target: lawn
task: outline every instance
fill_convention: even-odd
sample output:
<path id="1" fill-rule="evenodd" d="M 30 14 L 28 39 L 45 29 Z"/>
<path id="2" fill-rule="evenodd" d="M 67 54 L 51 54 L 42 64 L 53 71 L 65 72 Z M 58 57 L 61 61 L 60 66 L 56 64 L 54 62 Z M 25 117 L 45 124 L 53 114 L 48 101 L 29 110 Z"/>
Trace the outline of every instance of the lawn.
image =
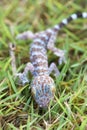
<path id="1" fill-rule="evenodd" d="M 17 80 L 14 80 L 11 63 L 11 58 L 9 54 L 9 42 L 14 43 L 16 46 L 15 52 L 16 60 L 17 71 L 22 72 L 27 62 L 29 62 L 29 49 L 31 40 L 21 41 L 23 40 L 16 40 L 16 36 L 20 33 L 29 30 L 36 32 L 44 30 L 51 27 L 56 24 L 60 22 L 65 18 L 67 18 L 71 14 L 77 12 L 87 12 L 87 0 L 60 0 L 24 0 L 1 0 L 0 3 L 0 130 L 86 130 L 87 128 L 87 69 L 87 19 L 79 19 L 70 23 L 59 32 L 56 41 L 56 47 L 61 49 L 66 50 L 66 58 L 67 64 L 58 65 L 58 58 L 49 51 L 47 52 L 48 58 L 49 65 L 51 62 L 55 62 L 60 71 L 60 75 L 57 79 L 52 75 L 56 85 L 56 91 L 54 100 L 50 104 L 47 109 L 40 109 L 35 102 L 31 94 L 30 84 L 23 86 L 19 84 Z M 30 82 L 32 80 L 32 76 L 33 75 L 29 74 L 30 78 Z"/>

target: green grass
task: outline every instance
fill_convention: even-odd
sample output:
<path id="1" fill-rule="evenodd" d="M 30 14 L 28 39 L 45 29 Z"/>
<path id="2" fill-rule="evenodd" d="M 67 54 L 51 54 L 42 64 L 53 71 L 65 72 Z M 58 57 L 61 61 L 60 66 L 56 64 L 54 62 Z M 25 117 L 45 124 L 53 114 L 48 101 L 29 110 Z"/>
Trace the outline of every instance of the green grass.
<path id="1" fill-rule="evenodd" d="M 13 0 L 4 0 L 0 2 L 0 130 L 58 130 L 86 130 L 87 128 L 87 70 L 87 19 L 80 19 L 72 22 L 66 27 L 62 29 L 59 33 L 57 38 L 56 45 L 58 48 L 65 49 L 67 53 L 67 64 L 59 66 L 57 63 L 58 60 L 56 56 L 52 55 L 52 53 L 48 51 L 49 64 L 53 61 L 57 64 L 59 69 L 61 73 L 58 79 L 54 78 L 56 86 L 56 90 L 55 98 L 51 105 L 48 109 L 44 109 L 40 110 L 37 106 L 31 95 L 30 89 L 31 88 L 27 85 L 23 87 L 18 85 L 13 79 L 12 70 L 10 63 L 11 63 L 11 59 L 9 53 L 8 42 L 12 42 L 16 44 L 16 60 L 18 71 L 22 71 L 25 65 L 29 60 L 29 46 L 31 42 L 30 40 L 24 41 L 15 41 L 15 37 L 17 34 L 26 30 L 31 30 L 34 32 L 40 31 L 49 28 L 58 23 L 64 18 L 68 17 L 69 15 L 78 11 L 83 11 L 87 12 L 87 1 L 77 0 L 79 1 L 71 0 L 66 0 L 68 1 L 61 0 L 61 2 L 57 0 L 51 1 L 53 0 L 46 0 L 48 1 L 42 0 L 27 0 L 23 1 Z"/>

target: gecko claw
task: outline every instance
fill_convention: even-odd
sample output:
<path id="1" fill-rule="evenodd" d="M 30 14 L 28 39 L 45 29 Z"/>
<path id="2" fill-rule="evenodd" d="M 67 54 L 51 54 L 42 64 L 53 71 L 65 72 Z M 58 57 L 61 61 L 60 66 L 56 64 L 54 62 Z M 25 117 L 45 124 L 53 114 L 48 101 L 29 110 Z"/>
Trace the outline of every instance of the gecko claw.
<path id="1" fill-rule="evenodd" d="M 63 62 L 64 63 L 66 64 L 66 60 L 65 56 L 64 57 L 60 57 L 58 61 L 58 62 L 60 66 Z"/>
<path id="2" fill-rule="evenodd" d="M 25 74 L 21 73 L 16 74 L 17 77 L 19 77 L 19 82 L 23 83 L 21 84 L 24 85 L 26 84 L 29 83 L 29 79 L 27 78 Z"/>
<path id="3" fill-rule="evenodd" d="M 58 62 L 60 66 L 63 62 L 64 63 L 66 64 L 66 57 L 65 56 L 66 52 L 67 51 L 63 50 L 60 57 L 59 58 Z"/>

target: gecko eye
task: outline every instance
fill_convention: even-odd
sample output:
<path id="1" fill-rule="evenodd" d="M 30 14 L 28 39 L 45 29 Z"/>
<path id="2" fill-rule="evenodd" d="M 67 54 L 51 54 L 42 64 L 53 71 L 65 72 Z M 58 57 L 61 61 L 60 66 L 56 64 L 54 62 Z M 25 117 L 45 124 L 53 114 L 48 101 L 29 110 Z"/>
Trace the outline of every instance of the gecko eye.
<path id="1" fill-rule="evenodd" d="M 56 89 L 54 84 L 50 86 L 51 91 L 54 93 L 55 93 Z"/>
<path id="2" fill-rule="evenodd" d="M 32 95 L 35 96 L 36 94 L 36 90 L 37 89 L 33 88 L 30 90 L 32 91 Z"/>

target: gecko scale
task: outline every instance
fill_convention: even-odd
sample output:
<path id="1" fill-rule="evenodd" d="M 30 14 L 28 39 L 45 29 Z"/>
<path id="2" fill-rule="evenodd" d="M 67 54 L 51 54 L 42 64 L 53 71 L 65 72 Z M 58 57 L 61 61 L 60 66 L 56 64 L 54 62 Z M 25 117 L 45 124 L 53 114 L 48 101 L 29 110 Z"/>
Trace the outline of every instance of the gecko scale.
<path id="1" fill-rule="evenodd" d="M 54 71 L 56 78 L 59 74 L 59 71 L 55 63 L 51 63 L 51 64 L 48 68 L 48 60 L 46 52 L 47 52 L 47 49 L 50 49 L 55 55 L 59 57 L 59 64 L 62 64 L 60 63 L 65 62 L 65 53 L 64 51 L 59 49 L 54 46 L 55 40 L 57 36 L 58 31 L 64 26 L 68 24 L 70 21 L 75 20 L 78 18 L 87 18 L 87 12 L 83 12 L 83 13 L 72 14 L 71 16 L 65 19 L 63 19 L 61 23 L 56 25 L 51 28 L 44 31 L 43 31 L 36 33 L 35 34 L 30 31 L 27 31 L 18 35 L 17 38 L 18 39 L 32 39 L 33 41 L 30 48 L 30 61 L 26 66 L 23 73 L 19 73 L 17 74 L 19 77 L 22 83 L 24 84 L 29 81 L 27 77 L 28 72 L 30 71 L 32 73 L 33 77 L 31 84 L 31 88 L 34 98 L 36 102 L 39 106 L 40 107 L 47 107 L 50 101 L 51 100 L 53 99 L 55 92 L 55 85 L 54 81 L 50 76 L 51 72 Z"/>

